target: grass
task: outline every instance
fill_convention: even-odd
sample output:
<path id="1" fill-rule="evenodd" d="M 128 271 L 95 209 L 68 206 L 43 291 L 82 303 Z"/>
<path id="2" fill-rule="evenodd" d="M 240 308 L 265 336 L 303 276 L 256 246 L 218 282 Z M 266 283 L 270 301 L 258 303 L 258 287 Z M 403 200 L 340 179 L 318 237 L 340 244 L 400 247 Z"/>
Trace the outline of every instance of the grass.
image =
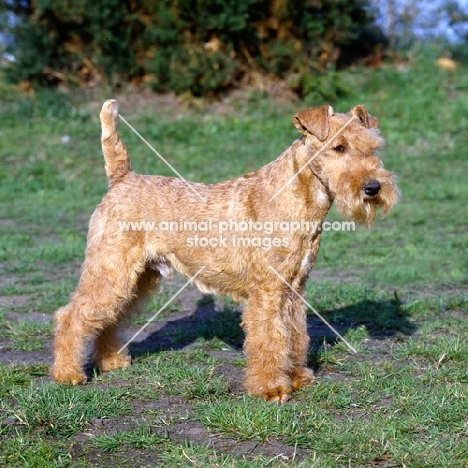
<path id="1" fill-rule="evenodd" d="M 362 102 L 379 119 L 387 144 L 382 154 L 385 165 L 398 174 L 404 198 L 393 212 L 370 231 L 324 233 L 318 260 L 307 288 L 308 300 L 359 351 L 355 356 L 309 311 L 312 334 L 309 364 L 319 376 L 315 385 L 296 393 L 292 402 L 278 407 L 246 396 L 241 386 L 244 365 L 239 310 L 231 301 L 205 297 L 197 302 L 187 291 L 158 318 L 161 322 L 147 339 L 130 347 L 135 362 L 129 368 L 101 375 L 91 368 L 92 380 L 85 388 L 56 385 L 48 378 L 53 311 L 65 304 L 77 281 L 85 247 L 87 221 L 106 189 L 99 139 L 98 111 L 105 92 L 74 98 L 65 93 L 37 92 L 35 99 L 25 98 L 1 84 L 0 181 L 0 345 L 7 359 L 0 366 L 0 466 L 123 466 L 331 467 L 364 466 L 466 466 L 468 462 L 468 345 L 468 228 L 466 212 L 468 160 L 465 156 L 468 97 L 468 70 L 462 65 L 455 74 L 437 70 L 432 53 L 427 51 L 400 67 L 388 65 L 379 70 L 360 70 L 344 75 L 352 91 L 333 106 L 340 111 Z M 214 183 L 253 170 L 274 158 L 298 136 L 288 119 L 302 104 L 278 104 L 256 91 L 231 102 L 220 111 L 162 107 L 156 97 L 154 108 L 140 108 L 125 100 L 120 112 L 188 179 Z M 120 128 L 136 172 L 172 175 L 170 171 L 122 122 Z M 136 330 L 164 304 L 179 285 L 170 281 L 131 325 Z M 328 220 L 339 219 L 333 210 Z"/>
<path id="2" fill-rule="evenodd" d="M 161 444 L 163 442 L 167 441 L 166 437 L 159 435 L 147 426 L 140 426 L 140 427 L 123 432 L 119 432 L 112 435 L 108 434 L 96 437 L 94 441 L 96 447 L 104 451 L 115 451 L 127 447 L 135 449 L 150 449 Z"/>
<path id="3" fill-rule="evenodd" d="M 10 347 L 17 350 L 26 351 L 34 351 L 41 350 L 46 342 L 49 341 L 52 335 L 52 323 L 50 320 L 44 323 L 39 323 L 29 320 L 20 320 L 18 321 L 5 321 L 3 325 L 0 322 L 0 330 L 3 331 L 4 335 L 11 339 Z"/>
<path id="4" fill-rule="evenodd" d="M 25 426 L 29 432 L 39 430 L 42 434 L 60 437 L 71 436 L 84 427 L 91 418 L 100 418 L 129 413 L 129 406 L 126 401 L 130 395 L 127 388 L 109 389 L 108 398 L 102 399 L 100 390 L 96 388 L 88 388 L 80 393 L 70 386 L 57 386 L 51 383 L 42 385 L 38 388 L 33 385 L 17 391 L 13 391 L 11 395 L 15 400 L 14 407 L 6 406 L 6 412 L 16 419 L 21 426 Z"/>

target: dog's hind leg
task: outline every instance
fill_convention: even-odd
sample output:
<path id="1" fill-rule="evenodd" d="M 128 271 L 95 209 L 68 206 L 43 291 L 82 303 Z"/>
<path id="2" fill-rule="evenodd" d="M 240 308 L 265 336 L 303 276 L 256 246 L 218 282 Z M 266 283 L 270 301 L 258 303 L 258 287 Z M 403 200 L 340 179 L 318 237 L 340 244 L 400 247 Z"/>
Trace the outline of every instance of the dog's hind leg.
<path id="1" fill-rule="evenodd" d="M 54 379 L 61 382 L 83 383 L 87 380 L 83 368 L 85 357 L 86 343 L 104 333 L 101 343 L 101 349 L 105 341 L 110 342 L 109 336 L 113 336 L 114 328 L 124 313 L 128 304 L 134 300 L 135 287 L 139 277 L 146 266 L 143 262 L 141 248 L 128 249 L 125 256 L 116 253 L 115 249 L 109 248 L 105 249 L 95 244 L 89 248 L 78 287 L 72 296 L 69 304 L 56 312 L 56 330 L 54 346 L 54 363 L 51 372 Z"/>
<path id="2" fill-rule="evenodd" d="M 111 324 L 102 330 L 96 339 L 93 360 L 98 367 L 104 372 L 128 366 L 131 361 L 127 348 L 120 350 L 123 344 L 118 335 L 119 328 L 119 324 Z M 132 293 L 132 297 L 122 312 L 122 317 L 125 321 L 142 311 L 153 293 L 159 285 L 161 276 L 159 272 L 147 265 L 145 269 L 139 276 L 137 283 Z"/>

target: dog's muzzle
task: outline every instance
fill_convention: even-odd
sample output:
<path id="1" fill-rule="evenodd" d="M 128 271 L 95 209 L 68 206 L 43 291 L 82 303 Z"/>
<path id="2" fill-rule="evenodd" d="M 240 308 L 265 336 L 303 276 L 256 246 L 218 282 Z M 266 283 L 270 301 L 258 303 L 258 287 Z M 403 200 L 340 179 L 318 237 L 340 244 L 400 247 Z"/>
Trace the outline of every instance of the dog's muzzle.
<path id="1" fill-rule="evenodd" d="M 364 185 L 364 191 L 366 195 L 371 197 L 376 195 L 379 193 L 381 186 L 380 182 L 376 180 L 371 180 Z"/>

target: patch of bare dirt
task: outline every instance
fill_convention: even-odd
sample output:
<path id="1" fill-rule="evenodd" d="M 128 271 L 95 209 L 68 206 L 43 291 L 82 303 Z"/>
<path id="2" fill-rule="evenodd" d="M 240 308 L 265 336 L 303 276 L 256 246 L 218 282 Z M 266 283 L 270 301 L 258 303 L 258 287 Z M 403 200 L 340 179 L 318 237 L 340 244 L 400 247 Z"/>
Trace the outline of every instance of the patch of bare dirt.
<path id="1" fill-rule="evenodd" d="M 9 312 L 6 316 L 7 320 L 15 321 L 24 320 L 30 321 L 36 323 L 45 323 L 49 322 L 53 319 L 50 314 L 40 312 L 36 312 L 31 310 L 26 313 L 17 312 L 13 311 Z"/>
<path id="2" fill-rule="evenodd" d="M 13 310 L 27 306 L 30 302 L 30 297 L 27 295 L 0 295 L 0 307 L 10 310 Z"/>
<path id="3" fill-rule="evenodd" d="M 223 364 L 216 367 L 215 375 L 223 376 L 227 384 L 227 389 L 230 394 L 241 394 L 246 391 L 243 385 L 244 375 L 244 371 L 241 367 L 230 364 Z M 222 352 L 217 352 L 216 357 L 221 360 L 225 361 L 229 354 L 235 355 L 236 359 L 242 358 L 242 352 L 232 353 Z M 209 353 L 212 355 L 214 353 Z"/>
<path id="4" fill-rule="evenodd" d="M 0 345 L 0 362 L 9 365 L 13 365 L 44 364 L 50 366 L 53 362 L 51 346 L 47 346 L 48 349 L 46 349 L 39 351 L 26 351 L 12 350 L 10 349 L 4 350 L 2 345 Z"/>
<path id="5" fill-rule="evenodd" d="M 0 269 L 3 273 L 0 277 L 0 289 L 11 286 L 12 285 L 18 280 L 17 276 L 5 273 L 7 271 L 11 268 L 11 265 L 7 262 L 0 262 Z"/>
<path id="6" fill-rule="evenodd" d="M 113 419 L 94 419 L 89 422 L 83 432 L 73 437 L 73 448 L 70 454 L 73 459 L 80 458 L 83 454 L 88 460 L 101 454 L 101 457 L 113 457 L 121 460 L 121 466 L 148 466 L 144 465 L 127 465 L 122 454 L 106 454 L 99 450 L 90 450 L 89 446 L 94 438 L 104 435 L 110 435 L 138 428 L 141 423 L 141 418 L 144 417 L 146 424 L 150 420 L 150 416 L 142 416 L 147 409 L 156 410 L 164 417 L 154 419 L 155 431 L 175 444 L 185 445 L 189 443 L 213 449 L 217 453 L 230 454 L 247 458 L 259 454 L 286 462 L 302 458 L 308 455 L 310 451 L 285 444 L 280 440 L 261 441 L 257 440 L 241 440 L 210 432 L 199 422 L 193 419 L 191 405 L 179 397 L 164 397 L 154 402 L 137 403 L 132 416 L 117 420 Z M 139 460 L 141 456 L 150 463 L 154 463 L 158 450 L 154 448 L 154 459 L 150 454 L 137 450 L 131 450 L 126 453 L 127 457 L 131 454 L 132 461 L 135 455 Z"/>
<path id="7" fill-rule="evenodd" d="M 188 441 L 200 445 L 209 447 L 220 453 L 227 454 L 231 454 L 236 456 L 247 457 L 259 454 L 270 457 L 285 462 L 304 457 L 311 452 L 310 451 L 285 444 L 278 440 L 269 440 L 264 442 L 256 440 L 240 440 L 227 437 L 209 432 L 201 423 L 194 421 L 176 424 L 170 427 L 168 434 L 170 440 L 184 445 Z"/>
<path id="8" fill-rule="evenodd" d="M 348 272 L 350 271 L 345 272 L 341 270 L 336 271 L 331 268 L 323 267 L 321 268 L 315 268 L 310 271 L 309 276 L 309 281 L 314 282 L 333 282 L 337 283 L 342 282 L 355 285 L 356 284 L 360 284 L 362 281 L 358 274 L 353 275 Z"/>
<path id="9" fill-rule="evenodd" d="M 38 262 L 34 264 L 34 269 L 21 275 L 8 272 L 13 267 L 8 263 L 4 262 L 0 264 L 0 270 L 7 271 L 0 276 L 0 291 L 7 289 L 16 285 L 24 285 L 31 281 L 37 282 L 38 271 L 40 271 L 40 278 L 45 282 L 51 282 L 68 278 L 75 278 L 77 283 L 80 275 L 80 264 L 72 263 L 59 267 L 45 263 Z M 41 293 L 21 294 L 16 294 L 0 293 L 0 309 L 4 309 L 8 312 L 6 318 L 9 320 L 19 320 L 24 319 L 36 322 L 41 322 L 51 318 L 51 314 L 46 314 L 33 310 L 38 301 L 37 297 Z"/>

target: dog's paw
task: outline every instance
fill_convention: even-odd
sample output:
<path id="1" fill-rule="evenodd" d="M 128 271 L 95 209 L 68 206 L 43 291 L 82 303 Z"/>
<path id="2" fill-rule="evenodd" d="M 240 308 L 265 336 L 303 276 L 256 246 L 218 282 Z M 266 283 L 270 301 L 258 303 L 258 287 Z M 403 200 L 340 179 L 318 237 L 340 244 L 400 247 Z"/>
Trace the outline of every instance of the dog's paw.
<path id="1" fill-rule="evenodd" d="M 57 382 L 62 383 L 70 383 L 74 385 L 83 384 L 87 383 L 87 377 L 85 373 L 80 369 L 76 369 L 68 368 L 64 369 L 53 366 L 51 370 L 51 375 L 53 379 Z"/>
<path id="2" fill-rule="evenodd" d="M 291 376 L 293 390 L 297 390 L 305 386 L 311 385 L 315 381 L 315 377 L 313 371 L 306 367 L 295 368 Z"/>
<path id="3" fill-rule="evenodd" d="M 127 354 L 121 353 L 119 354 L 116 353 L 112 354 L 94 356 L 93 361 L 99 368 L 103 372 L 107 372 L 121 368 L 128 367 L 131 363 L 131 357 Z"/>
<path id="4" fill-rule="evenodd" d="M 247 376 L 244 385 L 250 395 L 260 397 L 269 402 L 283 403 L 287 401 L 291 398 L 291 394 L 293 390 L 290 377 L 286 374 L 277 374 L 274 376 L 270 373 L 266 375 L 262 373 L 257 373 L 247 370 Z"/>
<path id="5" fill-rule="evenodd" d="M 288 401 L 291 397 L 292 389 L 291 387 L 279 387 L 269 390 L 260 395 L 265 401 L 269 402 L 284 403 Z"/>

